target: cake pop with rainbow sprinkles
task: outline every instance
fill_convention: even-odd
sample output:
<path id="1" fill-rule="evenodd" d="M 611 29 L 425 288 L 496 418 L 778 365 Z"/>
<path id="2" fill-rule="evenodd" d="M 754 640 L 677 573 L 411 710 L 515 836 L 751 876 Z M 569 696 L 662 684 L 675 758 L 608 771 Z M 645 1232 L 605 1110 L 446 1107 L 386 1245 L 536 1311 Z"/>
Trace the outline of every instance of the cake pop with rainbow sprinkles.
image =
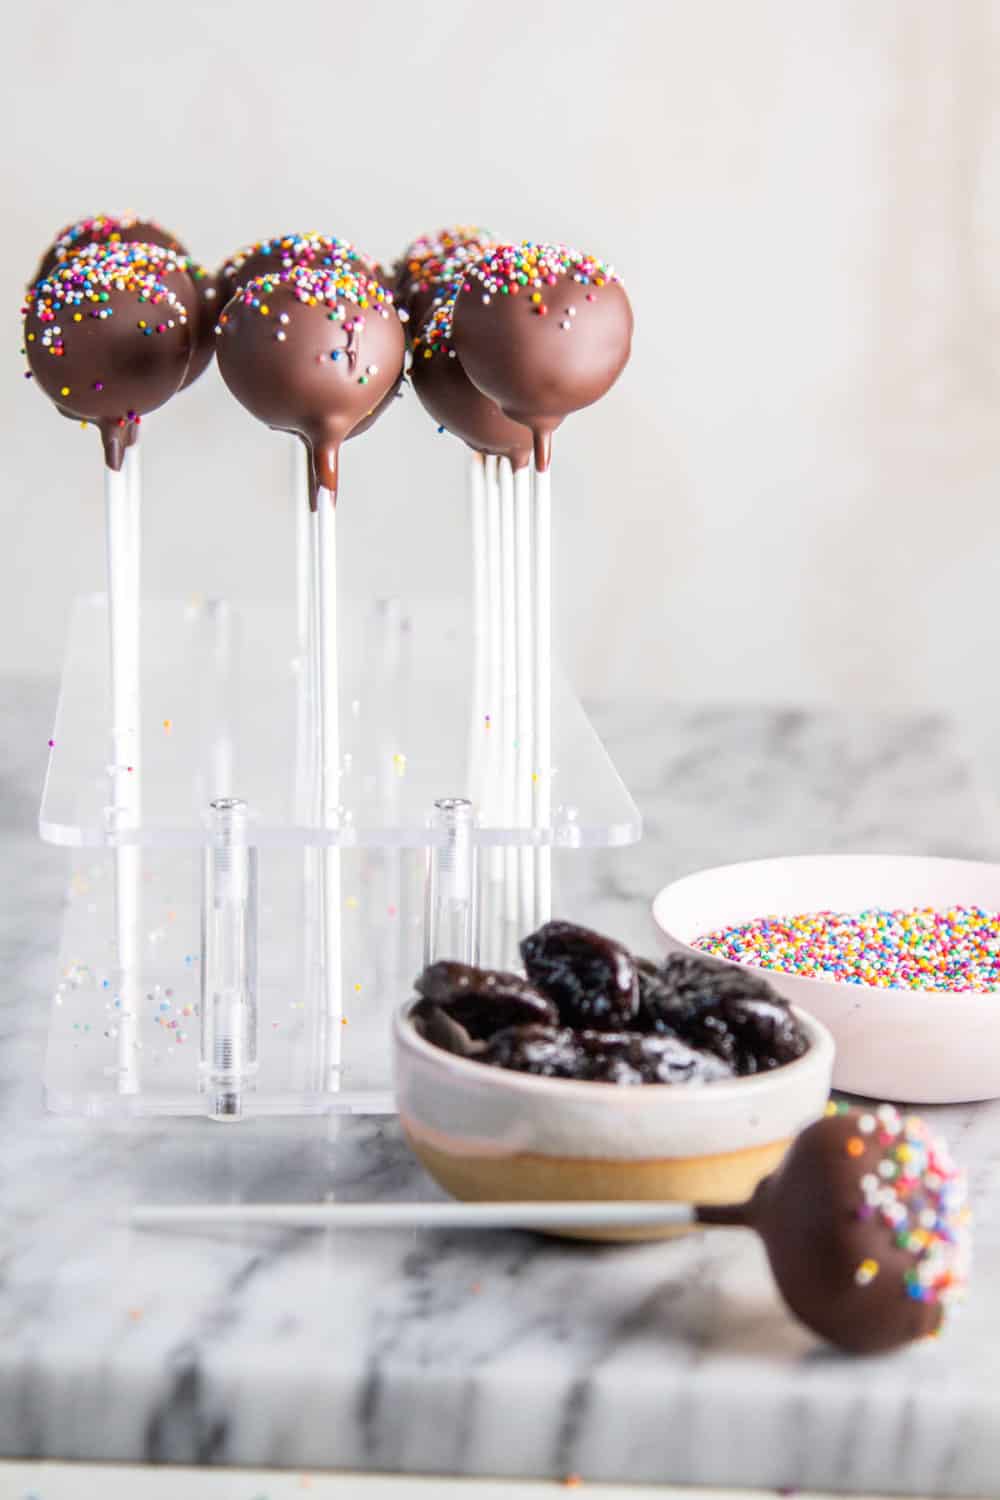
<path id="1" fill-rule="evenodd" d="M 348 436 L 383 404 L 399 381 L 405 354 L 403 331 L 391 294 L 375 279 L 358 270 L 297 265 L 280 276 L 262 276 L 242 287 L 220 315 L 218 346 L 219 371 L 235 397 L 256 417 L 272 428 L 298 434 L 308 444 L 315 482 L 336 495 L 339 448 Z"/>
<path id="2" fill-rule="evenodd" d="M 599 400 L 617 380 L 629 358 L 633 326 L 632 308 L 619 276 L 608 264 L 568 246 L 527 242 L 497 246 L 467 271 L 457 292 L 452 322 L 454 348 L 473 384 L 501 407 L 507 417 L 532 429 L 536 467 L 543 472 L 549 465 L 552 433 L 566 416 Z"/>
<path id="3" fill-rule="evenodd" d="M 496 236 L 488 229 L 475 225 L 454 225 L 418 238 L 409 245 L 396 265 L 394 283 L 397 301 L 407 315 L 409 335 L 415 336 L 435 306 L 449 299 L 459 285 L 462 274 L 484 256 L 496 242 Z"/>
<path id="4" fill-rule="evenodd" d="M 761 1182 L 749 1204 L 732 1209 L 704 1207 L 697 1214 L 702 1223 L 745 1224 L 761 1234 L 779 1288 L 786 1303 L 804 1323 L 836 1346 L 860 1354 L 881 1352 L 938 1334 L 949 1307 L 961 1298 L 968 1275 L 970 1232 L 965 1180 L 942 1143 L 923 1120 L 885 1104 L 866 1110 L 831 1102 L 826 1116 L 802 1132 L 777 1170 Z"/>
<path id="5" fill-rule="evenodd" d="M 108 468 L 118 471 L 141 418 L 164 404 L 182 386 L 192 351 L 192 326 L 183 297 L 166 283 L 168 273 L 178 286 L 186 275 L 176 260 L 157 268 L 146 253 L 131 255 L 121 246 L 111 248 L 95 246 L 88 253 L 70 258 L 27 292 L 24 309 L 24 347 L 30 374 L 63 414 L 99 427 Z"/>
<path id="6" fill-rule="evenodd" d="M 59 232 L 42 257 L 34 281 L 40 280 L 57 266 L 63 264 L 91 244 L 111 247 L 132 242 L 154 245 L 171 250 L 179 256 L 186 256 L 190 252 L 178 238 L 151 218 L 143 218 L 131 212 L 118 214 L 98 214 L 78 220 L 66 226 Z"/>
<path id="7" fill-rule="evenodd" d="M 34 280 L 41 280 L 56 268 L 91 248 L 122 249 L 129 245 L 146 245 L 170 252 L 190 278 L 193 291 L 185 300 L 192 326 L 193 342 L 191 358 L 181 389 L 186 389 L 206 370 L 214 355 L 214 329 L 217 318 L 217 290 L 215 276 L 193 258 L 178 238 L 154 220 L 129 213 L 115 215 L 99 214 L 76 221 L 62 230 L 44 253 Z"/>
<path id="8" fill-rule="evenodd" d="M 239 249 L 223 263 L 218 273 L 221 310 L 239 288 L 262 276 L 279 276 L 300 265 L 331 273 L 344 270 L 378 280 L 375 262 L 346 239 L 311 231 L 304 233 L 290 233 L 254 242 Z"/>
<path id="9" fill-rule="evenodd" d="M 454 298 L 436 308 L 414 341 L 410 380 L 421 404 L 442 428 L 456 435 L 477 453 L 508 457 L 515 473 L 527 467 L 531 459 L 532 438 L 530 430 L 507 417 L 496 403 L 476 388 L 468 378 L 452 345 L 451 327 Z"/>

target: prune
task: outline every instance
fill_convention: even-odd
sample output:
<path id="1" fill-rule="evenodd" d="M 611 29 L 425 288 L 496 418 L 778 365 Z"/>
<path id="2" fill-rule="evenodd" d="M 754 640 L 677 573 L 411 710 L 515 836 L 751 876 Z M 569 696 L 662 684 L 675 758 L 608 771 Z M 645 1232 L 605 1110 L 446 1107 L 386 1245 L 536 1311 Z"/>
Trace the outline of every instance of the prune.
<path id="1" fill-rule="evenodd" d="M 553 921 L 523 941 L 521 951 L 530 979 L 446 961 L 428 966 L 415 984 L 421 997 L 410 1014 L 424 1038 L 447 1051 L 490 1065 L 540 1076 L 598 1082 L 627 1087 L 645 1084 L 702 1084 L 776 1068 L 804 1054 L 808 1043 L 788 1005 L 765 980 L 738 967 L 691 955 L 672 955 L 661 965 L 632 957 L 621 945 L 574 924 Z"/>
<path id="2" fill-rule="evenodd" d="M 689 955 L 672 955 L 659 967 L 640 960 L 640 1013 L 636 1024 L 647 1033 L 676 1036 L 690 1045 L 711 1052 L 744 1075 L 777 1067 L 799 1056 L 807 1049 L 806 1039 L 787 1004 L 765 980 L 738 968 Z"/>
<path id="3" fill-rule="evenodd" d="M 528 1025 L 509 1028 L 499 1032 L 490 1039 L 479 1059 L 486 1064 L 546 1077 L 576 1078 L 581 1076 L 581 1058 L 575 1035 L 571 1030 L 552 1026 Z"/>
<path id="4" fill-rule="evenodd" d="M 588 929 L 565 922 L 555 921 L 545 925 L 521 943 L 521 953 L 529 978 L 557 1004 L 560 1022 L 565 1026 L 598 1030 L 620 1030 L 627 1027 L 636 1015 L 639 1001 L 638 978 L 632 957 L 623 946 Z"/>
<path id="5" fill-rule="evenodd" d="M 727 1000 L 725 1008 L 726 1022 L 736 1039 L 741 1075 L 770 1070 L 790 1062 L 806 1053 L 808 1043 L 796 1018 L 782 999 L 775 997 L 769 1000 L 748 998 Z"/>
<path id="6" fill-rule="evenodd" d="M 696 1049 L 673 1037 L 625 1033 L 581 1032 L 579 1036 L 581 1051 L 586 1060 L 588 1080 L 620 1084 L 647 1083 L 706 1083 L 733 1076 L 735 1069 L 720 1058 Z"/>
<path id="7" fill-rule="evenodd" d="M 471 1039 L 466 1029 L 449 1015 L 442 1007 L 427 999 L 422 999 L 410 1010 L 410 1017 L 419 1033 L 429 1042 L 442 1049 L 461 1056 L 475 1056 L 483 1050 L 484 1043 Z"/>
<path id="8" fill-rule="evenodd" d="M 589 1081 L 625 1086 L 641 1085 L 644 1080 L 635 1045 L 642 1039 L 633 1033 L 610 1032 L 585 1030 L 577 1034 L 581 1057 L 581 1071 L 579 1076 Z"/>
<path id="9" fill-rule="evenodd" d="M 721 1079 L 735 1076 L 735 1068 L 721 1057 L 692 1047 L 680 1039 L 669 1036 L 643 1036 L 639 1043 L 643 1081 L 668 1084 L 687 1083 L 710 1083 Z"/>
<path id="10" fill-rule="evenodd" d="M 508 1027 L 533 1024 L 556 1025 L 559 1019 L 556 1006 L 528 981 L 515 974 L 480 969 L 453 961 L 440 961 L 427 967 L 414 983 L 418 993 L 439 1006 L 465 1029 L 472 1038 L 482 1040 Z"/>

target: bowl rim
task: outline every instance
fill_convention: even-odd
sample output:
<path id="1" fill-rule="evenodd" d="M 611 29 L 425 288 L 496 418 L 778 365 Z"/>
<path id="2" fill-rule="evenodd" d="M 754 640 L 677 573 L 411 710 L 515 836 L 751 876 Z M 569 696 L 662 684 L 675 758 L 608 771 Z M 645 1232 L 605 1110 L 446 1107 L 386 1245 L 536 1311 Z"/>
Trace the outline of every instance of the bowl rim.
<path id="1" fill-rule="evenodd" d="M 796 1083 L 808 1069 L 832 1067 L 836 1051 L 833 1036 L 827 1027 L 813 1015 L 792 1004 L 791 1011 L 808 1035 L 809 1045 L 804 1055 L 779 1067 L 754 1075 L 717 1080 L 703 1085 L 646 1084 L 625 1089 L 594 1081 L 545 1077 L 486 1065 L 439 1048 L 419 1035 L 409 1016 L 421 997 L 413 995 L 395 1009 L 393 1030 L 397 1048 L 408 1048 L 433 1065 L 463 1079 L 538 1095 L 554 1090 L 557 1098 L 602 1102 L 613 1109 L 627 1103 L 629 1108 L 640 1108 L 644 1098 L 649 1106 L 683 1098 L 707 1102 L 772 1090 L 784 1079 Z"/>
<path id="2" fill-rule="evenodd" d="M 773 984 L 784 981 L 807 987 L 816 994 L 830 991 L 852 996 L 895 1001 L 896 997 L 941 998 L 953 1004 L 957 1000 L 995 1003 L 1000 987 L 986 991 L 974 990 L 918 989 L 901 986 L 878 986 L 837 979 L 823 979 L 779 969 L 768 969 L 756 964 L 744 963 L 697 949 L 668 929 L 660 915 L 660 908 L 669 894 L 688 882 L 712 875 L 723 875 L 738 871 L 750 872 L 767 866 L 822 862 L 831 864 L 893 861 L 924 865 L 946 864 L 997 870 L 998 862 L 935 855 L 850 853 L 842 852 L 814 853 L 776 856 L 705 867 L 687 873 L 661 887 L 650 902 L 650 913 L 657 933 L 686 954 L 702 959 L 709 959 L 750 973 Z"/>

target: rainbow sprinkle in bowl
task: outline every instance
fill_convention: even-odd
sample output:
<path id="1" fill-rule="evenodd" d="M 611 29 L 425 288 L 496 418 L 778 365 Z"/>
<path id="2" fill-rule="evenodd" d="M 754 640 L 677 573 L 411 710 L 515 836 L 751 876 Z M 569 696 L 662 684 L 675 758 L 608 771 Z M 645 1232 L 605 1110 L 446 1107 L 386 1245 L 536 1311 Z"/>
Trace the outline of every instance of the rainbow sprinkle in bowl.
<path id="1" fill-rule="evenodd" d="M 1000 865 L 917 856 L 831 855 L 772 859 L 706 870 L 665 886 L 653 903 L 653 914 L 663 946 L 670 952 L 694 952 L 745 966 L 767 978 L 791 1003 L 821 1019 L 837 1042 L 833 1086 L 855 1094 L 907 1102 L 954 1103 L 1000 1096 Z"/>

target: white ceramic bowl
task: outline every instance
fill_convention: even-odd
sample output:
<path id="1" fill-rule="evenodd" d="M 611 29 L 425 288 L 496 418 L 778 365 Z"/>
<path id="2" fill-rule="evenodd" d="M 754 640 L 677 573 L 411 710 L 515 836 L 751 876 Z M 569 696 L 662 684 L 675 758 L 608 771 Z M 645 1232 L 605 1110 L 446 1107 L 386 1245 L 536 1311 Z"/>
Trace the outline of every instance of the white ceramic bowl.
<path id="1" fill-rule="evenodd" d="M 748 966 L 768 979 L 789 1002 L 822 1020 L 836 1039 L 835 1088 L 867 1096 L 916 1103 L 964 1102 L 1000 1096 L 1000 993 L 910 991 L 803 978 Z M 653 903 L 653 916 L 667 951 L 693 952 L 689 943 L 706 932 L 766 915 L 829 910 L 856 912 L 868 907 L 977 905 L 1000 911 L 1000 865 L 928 857 L 832 855 L 773 859 L 708 869 L 663 888 Z"/>
<path id="2" fill-rule="evenodd" d="M 450 1054 L 423 1039 L 409 1020 L 410 1000 L 397 1013 L 394 1026 L 394 1058 L 398 1112 L 410 1145 L 432 1176 L 454 1197 L 475 1201 L 643 1200 L 712 1203 L 742 1201 L 779 1162 L 794 1134 L 822 1114 L 829 1092 L 834 1047 L 828 1032 L 812 1018 L 799 1016 L 811 1043 L 804 1057 L 766 1074 L 698 1086 L 648 1085 L 625 1088 L 597 1083 L 542 1078 L 484 1065 Z M 589 1232 L 587 1238 L 650 1238 L 664 1231 Z"/>

